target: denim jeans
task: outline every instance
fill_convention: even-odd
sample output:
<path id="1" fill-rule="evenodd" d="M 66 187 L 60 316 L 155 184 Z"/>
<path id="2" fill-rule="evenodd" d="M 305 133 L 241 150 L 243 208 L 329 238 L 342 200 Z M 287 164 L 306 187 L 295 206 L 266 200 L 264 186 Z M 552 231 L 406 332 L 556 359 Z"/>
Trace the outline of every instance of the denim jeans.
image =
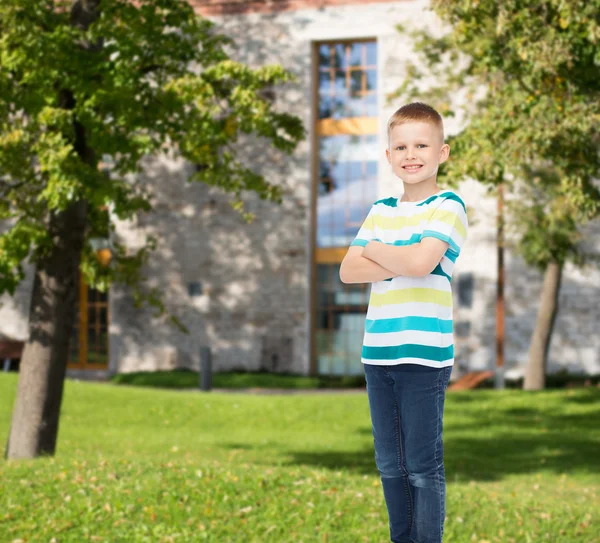
<path id="1" fill-rule="evenodd" d="M 443 417 L 445 393 L 449 383 L 452 367 L 432 368 L 415 364 L 381 365 L 364 364 L 375 452 L 375 463 L 380 474 L 389 520 L 390 538 L 393 543 L 442 543 L 445 514 L 446 486 L 443 459 Z"/>

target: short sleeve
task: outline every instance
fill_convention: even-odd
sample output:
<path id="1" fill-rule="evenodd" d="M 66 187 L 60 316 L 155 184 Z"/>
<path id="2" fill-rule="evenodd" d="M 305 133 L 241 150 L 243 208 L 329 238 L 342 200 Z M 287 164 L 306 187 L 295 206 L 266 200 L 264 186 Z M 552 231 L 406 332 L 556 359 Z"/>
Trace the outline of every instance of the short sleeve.
<path id="1" fill-rule="evenodd" d="M 372 241 L 375 237 L 374 221 L 373 218 L 375 206 L 372 206 L 356 236 L 349 246 L 360 246 L 365 247 L 369 241 Z"/>
<path id="2" fill-rule="evenodd" d="M 426 224 L 421 238 L 432 237 L 439 239 L 448 243 L 452 252 L 458 256 L 467 237 L 468 225 L 465 203 L 456 195 L 452 198 L 446 198 L 435 210 Z"/>

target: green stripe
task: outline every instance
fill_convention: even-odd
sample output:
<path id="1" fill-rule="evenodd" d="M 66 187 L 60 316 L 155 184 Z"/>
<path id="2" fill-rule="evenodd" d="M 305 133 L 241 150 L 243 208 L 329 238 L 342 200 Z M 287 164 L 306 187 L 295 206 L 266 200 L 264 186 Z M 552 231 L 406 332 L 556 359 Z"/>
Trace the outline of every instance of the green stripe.
<path id="1" fill-rule="evenodd" d="M 413 344 L 406 344 L 404 345 L 383 347 L 377 346 L 363 346 L 362 351 L 362 358 L 366 360 L 394 360 L 404 358 L 416 358 L 442 362 L 454 357 L 454 346 L 444 347 L 446 348 L 428 346 Z"/>
<path id="2" fill-rule="evenodd" d="M 388 333 L 405 331 L 409 330 L 414 331 L 452 333 L 453 329 L 453 321 L 440 319 L 433 317 L 420 317 L 412 316 L 407 317 L 380 319 L 373 320 L 368 318 L 365 322 L 365 331 L 369 333 Z"/>

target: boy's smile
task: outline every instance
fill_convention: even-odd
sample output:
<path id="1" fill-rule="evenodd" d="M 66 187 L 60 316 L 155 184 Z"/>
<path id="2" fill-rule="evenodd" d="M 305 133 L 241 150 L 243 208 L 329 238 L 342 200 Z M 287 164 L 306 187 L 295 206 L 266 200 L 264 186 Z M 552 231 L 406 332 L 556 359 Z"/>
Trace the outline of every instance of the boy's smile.
<path id="1" fill-rule="evenodd" d="M 406 184 L 413 185 L 425 182 L 426 185 L 435 184 L 437 171 L 440 164 L 448 158 L 449 152 L 449 146 L 443 143 L 441 134 L 438 128 L 430 122 L 406 122 L 393 127 L 390 138 L 390 145 L 386 152 L 386 156 L 392 167 L 393 172 Z"/>

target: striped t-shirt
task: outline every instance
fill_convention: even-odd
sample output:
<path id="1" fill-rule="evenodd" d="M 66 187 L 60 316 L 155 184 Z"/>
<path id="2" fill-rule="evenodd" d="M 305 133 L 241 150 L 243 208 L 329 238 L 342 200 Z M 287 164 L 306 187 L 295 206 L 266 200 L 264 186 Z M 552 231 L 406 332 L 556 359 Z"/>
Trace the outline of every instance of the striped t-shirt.
<path id="1" fill-rule="evenodd" d="M 467 235 L 468 225 L 465 204 L 456 191 L 444 190 L 424 200 L 415 202 L 401 202 L 399 198 L 391 197 L 374 203 L 351 246 L 365 246 L 371 240 L 381 241 L 389 245 L 402 246 L 418 243 L 425 237 L 434 237 L 449 243 L 449 247 L 437 266 L 429 275 L 422 277 L 399 276 L 372 283 L 366 318 L 361 360 L 364 364 L 391 365 L 410 363 L 433 367 L 452 366 L 454 361 L 453 323 L 451 282 L 454 266 Z"/>

